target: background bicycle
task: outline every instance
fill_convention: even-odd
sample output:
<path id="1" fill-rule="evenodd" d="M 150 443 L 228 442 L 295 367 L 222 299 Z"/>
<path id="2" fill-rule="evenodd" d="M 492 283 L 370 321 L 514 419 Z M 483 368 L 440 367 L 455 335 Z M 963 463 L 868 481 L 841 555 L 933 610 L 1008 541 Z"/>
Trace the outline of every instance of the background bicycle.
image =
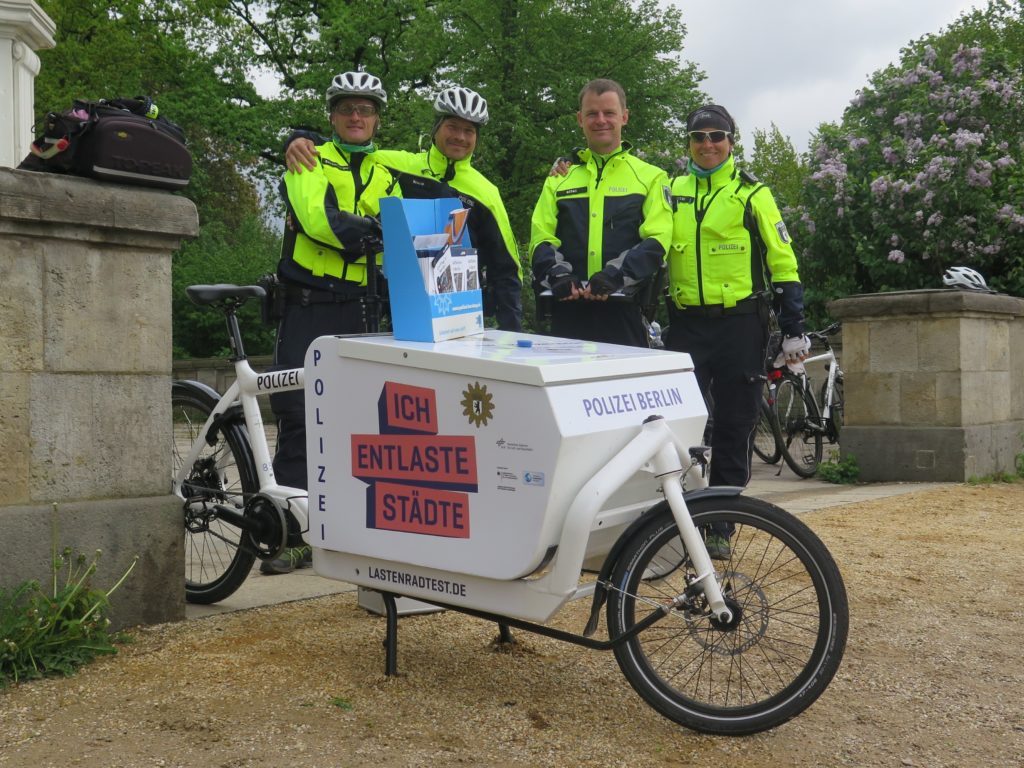
<path id="1" fill-rule="evenodd" d="M 769 464 L 777 464 L 782 456 L 783 439 L 779 429 L 779 424 L 776 412 L 776 381 L 766 375 L 760 409 L 760 418 L 756 427 L 754 438 L 753 451 L 760 459 Z"/>
<path id="2" fill-rule="evenodd" d="M 837 322 L 820 331 L 807 332 L 813 346 L 823 347 L 823 351 L 804 360 L 805 371 L 797 372 L 787 367 L 778 368 L 768 365 L 761 419 L 757 428 L 754 449 L 758 456 L 769 463 L 776 463 L 781 457 L 799 477 L 813 477 L 822 460 L 824 443 L 838 445 L 843 420 L 843 373 L 829 339 L 842 328 Z M 806 365 L 823 362 L 826 371 L 825 380 L 817 390 L 806 370 Z"/>

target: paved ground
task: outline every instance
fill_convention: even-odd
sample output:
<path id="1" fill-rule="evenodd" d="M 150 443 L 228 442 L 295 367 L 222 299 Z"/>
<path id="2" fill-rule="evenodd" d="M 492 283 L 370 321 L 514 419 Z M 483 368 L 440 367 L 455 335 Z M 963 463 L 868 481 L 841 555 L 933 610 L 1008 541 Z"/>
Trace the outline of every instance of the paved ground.
<path id="1" fill-rule="evenodd" d="M 819 480 L 798 478 L 784 465 L 767 465 L 755 457 L 752 480 L 746 494 L 770 501 L 795 514 L 799 514 L 827 507 L 839 506 L 939 487 L 940 483 L 890 483 L 855 485 L 836 485 Z M 212 606 L 188 605 L 186 611 L 187 618 L 195 618 L 355 590 L 354 585 L 321 577 L 315 574 L 312 569 L 305 569 L 281 576 L 263 576 L 256 569 L 236 593 L 226 600 Z"/>

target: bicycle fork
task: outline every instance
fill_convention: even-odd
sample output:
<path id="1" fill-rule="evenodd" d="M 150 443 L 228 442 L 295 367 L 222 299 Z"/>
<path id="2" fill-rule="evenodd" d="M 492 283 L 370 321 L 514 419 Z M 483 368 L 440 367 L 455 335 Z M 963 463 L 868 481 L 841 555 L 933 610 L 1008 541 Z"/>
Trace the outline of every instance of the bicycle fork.
<path id="1" fill-rule="evenodd" d="M 682 478 L 684 471 L 680 458 L 687 453 L 676 441 L 662 445 L 650 461 L 652 469 L 661 482 L 663 493 L 670 508 L 686 550 L 698 574 L 686 592 L 673 598 L 674 608 L 682 608 L 687 604 L 694 588 L 701 589 L 714 616 L 725 625 L 733 620 L 733 613 L 727 605 L 702 536 L 693 522 L 686 505 L 682 488 Z"/>

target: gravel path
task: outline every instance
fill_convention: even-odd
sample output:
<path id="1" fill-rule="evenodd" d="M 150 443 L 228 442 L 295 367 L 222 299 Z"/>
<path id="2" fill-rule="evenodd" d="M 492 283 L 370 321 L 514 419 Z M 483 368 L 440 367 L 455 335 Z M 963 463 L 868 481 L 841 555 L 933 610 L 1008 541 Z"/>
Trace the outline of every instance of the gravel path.
<path id="1" fill-rule="evenodd" d="M 842 667 L 824 696 L 800 717 L 771 732 L 743 738 L 709 737 L 675 726 L 642 703 L 623 678 L 613 657 L 522 632 L 512 653 L 492 649 L 495 626 L 451 612 L 401 619 L 398 679 L 383 676 L 383 619 L 361 611 L 350 593 L 133 631 L 135 641 L 69 679 L 36 681 L 0 692 L 0 766 L 216 767 L 301 766 L 359 768 L 401 766 L 713 766 L 1005 767 L 1024 765 L 1024 529 L 1024 484 L 974 487 L 954 486 L 803 515 L 833 552 L 843 572 L 851 602 L 850 640 Z M 585 605 L 561 613 L 559 625 L 575 631 L 583 625 Z"/>

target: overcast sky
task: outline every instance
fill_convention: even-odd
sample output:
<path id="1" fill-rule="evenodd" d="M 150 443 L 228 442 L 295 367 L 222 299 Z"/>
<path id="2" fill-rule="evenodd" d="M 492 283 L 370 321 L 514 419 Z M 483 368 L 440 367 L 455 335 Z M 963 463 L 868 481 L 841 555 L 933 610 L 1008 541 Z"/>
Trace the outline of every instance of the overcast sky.
<path id="1" fill-rule="evenodd" d="M 696 63 L 707 75 L 702 88 L 717 102 L 729 108 L 749 149 L 752 145 L 753 129 L 768 130 L 773 121 L 800 153 L 806 150 L 810 136 L 821 122 L 839 122 L 845 107 L 873 72 L 898 61 L 900 48 L 924 35 L 940 31 L 971 6 L 984 7 L 984 0 L 776 0 L 736 0 L 724 3 L 705 0 L 660 0 L 661 4 L 679 6 L 687 31 L 682 59 Z"/>

